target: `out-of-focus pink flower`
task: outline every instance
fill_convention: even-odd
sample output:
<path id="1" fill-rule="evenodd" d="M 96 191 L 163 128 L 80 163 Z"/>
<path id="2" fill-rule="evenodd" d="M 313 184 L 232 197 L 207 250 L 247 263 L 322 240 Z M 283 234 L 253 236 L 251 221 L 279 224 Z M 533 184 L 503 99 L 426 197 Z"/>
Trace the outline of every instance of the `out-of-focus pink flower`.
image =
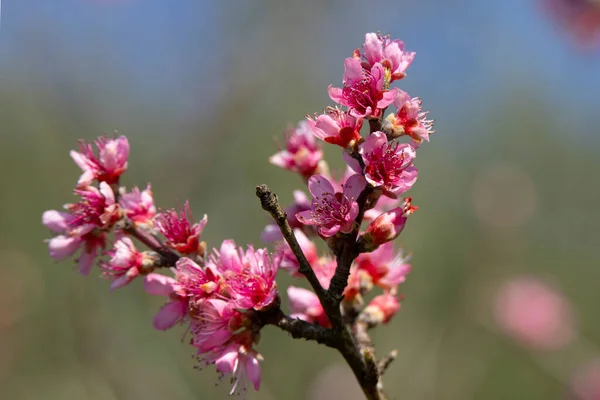
<path id="1" fill-rule="evenodd" d="M 572 312 L 567 301 L 562 294 L 541 281 L 534 278 L 523 277 L 516 279 L 505 284 L 501 287 L 495 298 L 495 317 L 498 324 L 503 331 L 522 343 L 533 348 L 545 350 L 556 349 L 568 344 L 575 337 L 575 330 Z"/>
<path id="2" fill-rule="evenodd" d="M 126 171 L 127 167 L 130 148 L 126 136 L 120 136 L 114 139 L 110 139 L 106 137 L 99 137 L 95 142 L 97 150 L 97 156 L 95 153 L 92 144 L 80 141 L 80 152 L 71 151 L 70 154 L 75 163 L 84 171 L 78 182 L 78 187 L 84 187 L 89 185 L 95 180 L 111 184 L 118 183 L 119 177 Z"/>
<path id="3" fill-rule="evenodd" d="M 343 88 L 335 88 L 330 85 L 328 90 L 330 98 L 337 103 L 350 108 L 350 114 L 356 117 L 367 117 L 376 118 L 380 116 L 383 110 L 393 102 L 396 97 L 397 87 L 389 91 L 385 85 L 385 72 L 383 66 L 379 63 L 375 63 L 370 70 L 364 70 L 361 65 L 360 60 L 351 57 L 345 60 L 345 71 L 343 79 Z"/>
<path id="4" fill-rule="evenodd" d="M 361 137 L 360 132 L 363 122 L 362 118 L 354 116 L 345 111 L 336 108 L 328 107 L 323 114 L 313 117 L 307 116 L 308 125 L 314 135 L 328 143 L 337 145 L 345 148 L 357 142 Z"/>
<path id="5" fill-rule="evenodd" d="M 201 221 L 192 226 L 193 217 L 187 200 L 179 214 L 173 209 L 159 214 L 154 218 L 155 225 L 158 230 L 167 240 L 166 245 L 183 254 L 187 254 L 198 253 L 202 251 L 200 244 L 199 237 L 208 222 L 206 214 Z"/>
<path id="6" fill-rule="evenodd" d="M 374 324 L 387 323 L 397 312 L 400 308 L 400 304 L 396 296 L 388 293 L 374 297 L 363 312 L 363 314 L 370 324 Z"/>
<path id="7" fill-rule="evenodd" d="M 360 147 L 360 152 L 365 163 L 365 177 L 368 182 L 375 187 L 382 187 L 388 196 L 394 197 L 407 191 L 413 186 L 417 179 L 418 171 L 413 165 L 413 161 L 416 156 L 415 149 L 408 144 L 401 144 L 393 141 L 389 143 L 386 134 L 382 132 L 375 132 L 368 136 L 366 140 Z"/>
<path id="8" fill-rule="evenodd" d="M 154 295 L 168 296 L 169 300 L 159 311 L 155 316 L 153 322 L 154 328 L 158 330 L 167 330 L 184 320 L 187 314 L 188 306 L 188 300 L 181 288 L 175 279 L 155 273 L 151 273 L 145 277 L 144 286 L 147 293 Z"/>
<path id="9" fill-rule="evenodd" d="M 119 204 L 128 218 L 136 223 L 145 224 L 149 222 L 155 216 L 157 211 L 153 199 L 153 195 L 149 184 L 145 190 L 141 191 L 136 187 L 133 188 L 131 192 L 122 194 L 119 200 Z"/>
<path id="10" fill-rule="evenodd" d="M 343 186 L 343 192 L 336 192 L 330 182 L 324 177 L 320 175 L 315 175 L 310 178 L 308 182 L 309 190 L 313 196 L 311 211 L 305 211 L 297 213 L 296 216 L 300 222 L 309 225 L 316 225 L 319 233 L 325 237 L 329 237 L 333 236 L 338 232 L 347 233 L 352 231 L 355 219 L 358 214 L 358 205 L 356 201 L 358 197 L 366 185 L 366 181 L 362 175 L 356 174 L 346 180 L 346 182 Z"/>
<path id="11" fill-rule="evenodd" d="M 292 312 L 291 317 L 299 319 L 325 327 L 330 327 L 330 323 L 318 298 L 314 293 L 306 289 L 289 286 L 287 290 L 287 293 L 289 301 L 289 306 Z"/>
<path id="12" fill-rule="evenodd" d="M 571 34 L 578 43 L 585 47 L 597 47 L 600 43 L 600 3 L 596 0 L 542 0 L 543 6 L 549 11 L 559 24 L 563 25 L 567 32 Z"/>
<path id="13" fill-rule="evenodd" d="M 405 198 L 402 206 L 394 209 L 383 214 L 378 217 L 370 223 L 362 237 L 368 248 L 372 250 L 387 242 L 394 240 L 403 230 L 407 220 L 408 216 L 416 211 L 418 207 L 412 206 L 412 198 Z"/>
<path id="14" fill-rule="evenodd" d="M 284 241 L 277 247 L 281 255 L 281 262 L 280 267 L 293 275 L 298 275 L 299 264 L 296 257 L 287 243 Z M 319 262 L 319 258 L 316 246 L 300 229 L 294 229 L 295 236 L 310 265 L 315 265 Z"/>
<path id="15" fill-rule="evenodd" d="M 250 384 L 254 387 L 255 390 L 259 390 L 261 378 L 259 360 L 263 360 L 261 356 L 249 346 L 234 342 L 220 351 L 210 354 L 202 360 L 204 364 L 215 364 L 217 370 L 221 375 L 222 379 L 226 375 L 231 375 L 232 389 L 229 395 L 246 393 Z"/>
<path id="16" fill-rule="evenodd" d="M 399 137 L 405 135 L 409 136 L 417 145 L 424 140 L 429 142 L 429 135 L 434 133 L 433 126 L 433 120 L 426 119 L 429 112 L 423 112 L 420 98 L 412 98 L 405 92 L 398 90 L 397 95 L 393 102 L 395 106 L 398 110 L 396 114 L 389 114 L 384 120 L 382 129 L 387 132 L 393 137 Z"/>
<path id="17" fill-rule="evenodd" d="M 109 261 L 100 264 L 106 276 L 110 277 L 113 281 L 109 289 L 113 290 L 125 286 L 135 279 L 140 274 L 143 264 L 144 255 L 138 251 L 130 238 L 126 237 L 122 237 L 114 243 L 114 248 L 107 253 L 112 257 Z"/>
<path id="18" fill-rule="evenodd" d="M 322 151 L 306 121 L 301 121 L 295 129 L 290 129 L 286 135 L 286 149 L 279 152 L 269 158 L 271 163 L 285 169 L 298 173 L 307 179 L 313 174 L 318 172 L 320 162 L 322 158 Z"/>
<path id="19" fill-rule="evenodd" d="M 415 58 L 415 52 L 406 52 L 404 43 L 399 40 L 390 40 L 389 35 L 383 36 L 378 33 L 367 33 L 365 39 L 363 46 L 364 53 L 362 55 L 359 49 L 355 49 L 354 56 L 358 59 L 363 58 L 362 66 L 367 70 L 377 63 L 379 63 L 385 68 L 386 72 L 389 76 L 389 82 L 404 78 L 406 74 L 406 70 Z"/>
<path id="20" fill-rule="evenodd" d="M 387 291 L 395 292 L 396 285 L 404 282 L 408 273 L 411 271 L 411 265 L 407 263 L 409 257 L 403 257 L 402 252 L 395 254 L 392 242 L 387 242 L 380 246 L 373 252 L 360 254 L 355 261 L 356 266 L 361 273 L 366 273 L 373 284 L 381 287 Z"/>
<path id="21" fill-rule="evenodd" d="M 573 378 L 571 387 L 573 395 L 575 395 L 577 400 L 596 400 L 600 399 L 600 360 L 594 360 L 594 361 L 581 366 L 576 372 Z"/>

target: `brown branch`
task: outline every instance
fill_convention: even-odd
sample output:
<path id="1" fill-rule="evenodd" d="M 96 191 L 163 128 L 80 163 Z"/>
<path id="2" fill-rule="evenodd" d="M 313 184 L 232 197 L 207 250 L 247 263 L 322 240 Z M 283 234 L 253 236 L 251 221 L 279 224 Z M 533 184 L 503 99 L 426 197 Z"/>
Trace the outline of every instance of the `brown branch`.
<path id="1" fill-rule="evenodd" d="M 287 220 L 287 215 L 281 207 L 275 194 L 265 185 L 260 185 L 256 187 L 256 196 L 260 199 L 262 208 L 270 214 L 277 224 L 290 248 L 296 257 L 299 264 L 299 272 L 305 276 L 322 304 L 329 319 L 333 326 L 339 326 L 343 324 L 341 314 L 339 310 L 339 304 L 337 305 L 332 300 L 325 289 L 321 285 L 317 277 L 302 250 Z"/>
<path id="2" fill-rule="evenodd" d="M 334 332 L 330 329 L 295 318 L 292 318 L 284 313 L 279 306 L 279 300 L 277 300 L 274 306 L 264 311 L 256 312 L 261 325 L 272 325 L 276 326 L 282 330 L 287 332 L 295 339 L 302 339 L 314 341 L 332 348 L 336 348 L 336 342 Z"/>
<path id="3" fill-rule="evenodd" d="M 394 350 L 389 353 L 389 354 L 379 361 L 378 366 L 380 376 L 383 375 L 392 362 L 394 361 L 398 354 L 398 350 Z"/>
<path id="4" fill-rule="evenodd" d="M 318 297 L 332 325 L 331 334 L 331 343 L 342 355 L 352 370 L 365 395 L 368 400 L 386 400 L 379 383 L 379 372 L 373 349 L 369 348 L 366 352 L 355 339 L 353 334 L 343 320 L 340 309 L 342 294 L 346 286 L 350 270 L 350 266 L 357 255 L 355 243 L 364 214 L 366 203 L 374 188 L 367 187 L 359 197 L 359 214 L 352 232 L 339 238 L 341 244 L 337 256 L 338 264 L 327 291 L 322 287 L 298 243 L 288 222 L 286 214 L 280 206 L 277 198 L 265 184 L 256 187 L 256 194 L 261 201 L 262 208 L 269 212 L 279 227 L 284 237 L 300 264 L 300 272 L 304 274 Z M 283 321 L 279 320 L 276 325 L 289 323 L 291 321 Z"/>

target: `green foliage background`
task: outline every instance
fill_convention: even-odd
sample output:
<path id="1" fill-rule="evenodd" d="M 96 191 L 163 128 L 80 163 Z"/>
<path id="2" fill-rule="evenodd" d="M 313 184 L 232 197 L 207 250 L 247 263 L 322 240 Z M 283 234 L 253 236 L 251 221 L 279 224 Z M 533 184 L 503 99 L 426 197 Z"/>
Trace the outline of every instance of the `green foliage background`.
<path id="1" fill-rule="evenodd" d="M 70 194 L 79 172 L 68 156 L 78 138 L 90 139 L 116 128 L 130 139 L 132 152 L 124 184 L 144 186 L 150 180 L 160 208 L 176 207 L 189 198 L 196 217 L 206 213 L 210 218 L 204 237 L 211 247 L 230 237 L 240 244 L 256 243 L 267 218 L 254 195 L 255 184 L 267 183 L 286 204 L 301 180 L 266 163 L 275 150 L 274 141 L 286 126 L 327 105 L 326 85 L 341 81 L 343 58 L 362 42 L 364 32 L 393 26 L 378 26 L 378 18 L 339 2 L 285 7 L 265 1 L 238 13 L 223 11 L 211 40 L 221 40 L 226 52 L 213 62 L 220 74 L 210 79 L 216 91 L 186 90 L 191 99 L 185 109 L 169 100 L 182 88 L 174 87 L 169 98 L 146 97 L 136 77 L 128 75 L 111 55 L 111 42 L 71 53 L 47 21 L 23 33 L 15 58 L 3 68 L 0 78 L 0 182 L 0 397 L 4 399 L 222 399 L 230 388 L 227 381 L 215 388 L 216 373 L 210 368 L 200 372 L 193 369 L 192 349 L 181 341 L 183 328 L 161 333 L 152 329 L 151 320 L 162 300 L 145 295 L 139 282 L 111 294 L 103 279 L 79 276 L 71 262 L 53 263 L 43 240 L 51 234 L 39 224 L 42 212 L 74 200 Z M 413 254 L 413 271 L 401 289 L 405 297 L 401 311 L 391 323 L 373 333 L 380 354 L 397 347 L 400 355 L 384 378 L 392 399 L 564 399 L 575 368 L 600 356 L 599 228 L 600 224 L 599 153 L 596 124 L 597 98 L 588 107 L 593 112 L 562 111 L 566 98 L 550 98 L 543 81 L 532 68 L 507 71 L 504 84 L 448 96 L 443 81 L 452 77 L 431 74 L 434 51 L 421 41 L 416 60 L 401 87 L 420 97 L 436 122 L 437 132 L 419 154 L 420 179 L 411 193 L 419 208 L 398 243 Z M 491 316 L 493 294 L 501 281 L 518 275 L 538 275 L 558 285 L 575 309 L 580 335 L 574 344 L 558 352 L 541 353 L 525 349 L 499 333 Z M 250 399 L 360 399 L 349 372 L 335 352 L 290 337 L 268 326 L 258 348 L 264 356 L 262 389 Z M 500 221 L 527 202 L 523 221 L 507 226 L 491 223 L 477 212 L 477 192 L 489 195 L 483 211 Z M 336 34 L 328 24 L 336 13 L 348 13 L 348 19 L 364 19 Z M 516 172 L 496 181 L 485 174 L 504 165 Z M 201 39 L 189 50 L 190 58 L 204 57 Z M 338 149 L 326 149 L 332 165 L 342 166 Z M 187 70 L 189 86 L 208 78 Z M 406 18 L 419 17 L 413 9 L 406 6 Z M 283 275 L 279 284 L 284 289 L 291 281 Z M 494 62 L 479 67 L 497 71 Z"/>

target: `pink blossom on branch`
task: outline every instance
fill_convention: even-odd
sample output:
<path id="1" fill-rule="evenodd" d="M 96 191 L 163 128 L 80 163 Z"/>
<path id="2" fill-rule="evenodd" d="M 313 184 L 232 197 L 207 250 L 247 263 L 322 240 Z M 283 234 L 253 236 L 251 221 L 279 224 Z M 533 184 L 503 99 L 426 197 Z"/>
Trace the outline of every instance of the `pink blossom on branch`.
<path id="1" fill-rule="evenodd" d="M 407 263 L 409 257 L 403 257 L 402 252 L 395 253 L 392 242 L 388 242 L 383 244 L 373 251 L 368 253 L 363 253 L 358 256 L 355 263 L 360 273 L 367 274 L 371 282 L 387 291 L 395 292 L 397 285 L 404 282 L 408 273 L 411 271 L 411 265 Z"/>
<path id="2" fill-rule="evenodd" d="M 363 312 L 363 314 L 368 322 L 372 325 L 389 322 L 393 316 L 397 313 L 400 308 L 400 304 L 396 296 L 388 293 L 374 297 Z"/>
<path id="3" fill-rule="evenodd" d="M 106 182 L 102 182 L 99 189 L 92 187 L 88 187 L 74 191 L 83 198 L 77 203 L 64 206 L 68 212 L 62 212 L 51 210 L 44 212 L 41 222 L 48 228 L 59 235 L 49 240 L 49 253 L 52 258 L 60 260 L 71 256 L 81 248 L 80 255 L 77 260 L 80 273 L 86 276 L 93 266 L 99 250 L 106 246 L 106 235 L 105 230 L 111 227 L 118 218 L 118 208 L 111 188 Z"/>
<path id="4" fill-rule="evenodd" d="M 402 206 L 394 209 L 383 214 L 378 217 L 370 223 L 365 232 L 361 237 L 366 247 L 369 251 L 374 249 L 387 242 L 394 240 L 403 230 L 407 220 L 408 216 L 416 211 L 417 207 L 412 206 L 412 198 L 405 198 Z"/>
<path id="5" fill-rule="evenodd" d="M 200 222 L 193 224 L 193 217 L 187 200 L 182 210 L 178 213 L 172 209 L 157 215 L 154 222 L 157 229 L 167 240 L 167 246 L 183 254 L 203 253 L 203 249 L 200 245 L 199 237 L 208 222 L 206 214 Z"/>
<path id="6" fill-rule="evenodd" d="M 120 136 L 113 139 L 105 137 L 100 137 L 94 142 L 97 149 L 97 155 L 94 151 L 92 144 L 84 142 L 80 142 L 80 152 L 72 151 L 69 153 L 74 161 L 83 171 L 77 185 L 79 187 L 84 187 L 89 185 L 95 180 L 111 184 L 118 183 L 120 175 L 126 171 L 128 165 L 129 149 L 129 142 L 125 136 Z"/>
<path id="7" fill-rule="evenodd" d="M 389 143 L 386 135 L 382 132 L 375 132 L 368 136 L 366 140 L 360 147 L 360 152 L 365 164 L 365 178 L 373 187 L 382 187 L 387 195 L 391 197 L 402 194 L 411 188 L 417 180 L 418 170 L 413 166 L 413 161 L 416 156 L 416 152 L 414 148 L 408 144 L 401 144 L 393 141 Z"/>
<path id="8" fill-rule="evenodd" d="M 159 311 L 155 316 L 153 322 L 153 326 L 158 330 L 167 330 L 174 326 L 178 323 L 183 321 L 187 314 L 188 306 L 188 299 L 185 293 L 175 279 L 156 273 L 152 273 L 145 276 L 144 287 L 147 293 L 154 295 L 167 296 L 169 300 Z"/>
<path id="9" fill-rule="evenodd" d="M 301 121 L 297 128 L 288 130 L 286 137 L 286 148 L 272 156 L 268 159 L 271 163 L 285 169 L 298 173 L 302 176 L 307 179 L 312 175 L 318 172 L 319 168 L 319 164 L 322 159 L 322 152 L 320 146 L 316 141 L 306 121 Z"/>
<path id="10" fill-rule="evenodd" d="M 291 317 L 317 324 L 324 327 L 330 327 L 330 323 L 318 298 L 314 293 L 306 289 L 290 286 L 287 288 L 287 293 L 289 301 L 289 306 L 292 312 Z"/>
<path id="11" fill-rule="evenodd" d="M 359 59 L 363 58 L 362 67 L 368 70 L 378 62 L 385 68 L 386 72 L 389 76 L 388 81 L 392 81 L 404 78 L 406 74 L 405 71 L 414 59 L 416 53 L 406 51 L 404 43 L 400 40 L 391 40 L 389 35 L 383 36 L 378 33 L 367 33 L 365 37 L 365 42 L 362 47 L 364 52 L 362 55 L 359 49 L 355 49 L 354 56 Z"/>
<path id="12" fill-rule="evenodd" d="M 129 192 L 122 193 L 119 200 L 119 204 L 127 217 L 132 221 L 142 224 L 148 224 L 157 212 L 156 208 L 154 204 L 153 195 L 149 184 L 146 189 L 142 191 L 135 187 Z"/>
<path id="13" fill-rule="evenodd" d="M 136 249 L 131 239 L 127 237 L 122 237 L 114 243 L 114 248 L 107 253 L 112 257 L 109 261 L 101 264 L 104 274 L 113 280 L 110 289 L 113 290 L 124 286 L 128 284 L 139 275 L 143 267 L 144 255 Z"/>
<path id="14" fill-rule="evenodd" d="M 391 137 L 409 136 L 417 145 L 424 140 L 429 142 L 429 135 L 434 133 L 433 126 L 433 120 L 426 119 L 429 112 L 423 112 L 420 98 L 412 98 L 405 92 L 399 90 L 396 97 L 393 102 L 394 105 L 398 110 L 396 114 L 389 114 L 384 120 L 382 129 L 390 134 Z"/>
<path id="15" fill-rule="evenodd" d="M 300 190 L 293 191 L 294 203 L 284 209 L 289 224 L 292 229 L 300 229 L 306 234 L 316 234 L 315 230 L 310 226 L 304 225 L 297 219 L 296 214 L 311 209 L 311 203 L 305 193 Z M 265 242 L 271 242 L 283 240 L 283 237 L 279 228 L 275 222 L 266 226 L 261 235 L 261 239 Z"/>
<path id="16" fill-rule="evenodd" d="M 330 182 L 324 177 L 320 175 L 315 175 L 310 178 L 308 182 L 309 190 L 313 196 L 312 207 L 311 211 L 305 211 L 295 214 L 299 221 L 305 224 L 317 226 L 319 234 L 325 237 L 330 237 L 339 232 L 348 233 L 353 229 L 354 221 L 358 214 L 359 208 L 356 200 L 366 185 L 365 178 L 357 173 L 348 178 L 343 186 L 343 192 L 336 192 Z"/>
<path id="17" fill-rule="evenodd" d="M 350 108 L 350 114 L 356 117 L 369 117 L 376 118 L 380 116 L 383 110 L 393 102 L 396 97 L 397 89 L 388 90 L 386 86 L 383 66 L 379 63 L 375 63 L 370 70 L 364 70 L 361 65 L 360 61 L 355 58 L 347 58 L 345 61 L 345 71 L 343 79 L 343 88 L 335 88 L 330 85 L 328 90 L 330 98 L 337 103 Z"/>
<path id="18" fill-rule="evenodd" d="M 345 148 L 352 145 L 361 139 L 360 131 L 362 127 L 363 122 L 362 118 L 354 116 L 345 111 L 336 108 L 328 107 L 323 114 L 313 117 L 307 116 L 308 125 L 314 135 L 328 143 L 337 145 Z"/>

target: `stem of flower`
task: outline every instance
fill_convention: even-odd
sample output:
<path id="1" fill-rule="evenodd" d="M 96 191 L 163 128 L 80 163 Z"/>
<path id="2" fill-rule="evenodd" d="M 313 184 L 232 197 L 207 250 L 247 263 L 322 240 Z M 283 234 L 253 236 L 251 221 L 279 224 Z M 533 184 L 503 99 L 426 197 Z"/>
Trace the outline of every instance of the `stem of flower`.
<path id="1" fill-rule="evenodd" d="M 123 231 L 134 237 L 149 248 L 159 254 L 164 259 L 162 265 L 170 267 L 175 265 L 178 260 L 179 260 L 180 256 L 162 244 L 160 240 L 152 234 L 137 226 L 127 219 L 124 222 Z"/>

